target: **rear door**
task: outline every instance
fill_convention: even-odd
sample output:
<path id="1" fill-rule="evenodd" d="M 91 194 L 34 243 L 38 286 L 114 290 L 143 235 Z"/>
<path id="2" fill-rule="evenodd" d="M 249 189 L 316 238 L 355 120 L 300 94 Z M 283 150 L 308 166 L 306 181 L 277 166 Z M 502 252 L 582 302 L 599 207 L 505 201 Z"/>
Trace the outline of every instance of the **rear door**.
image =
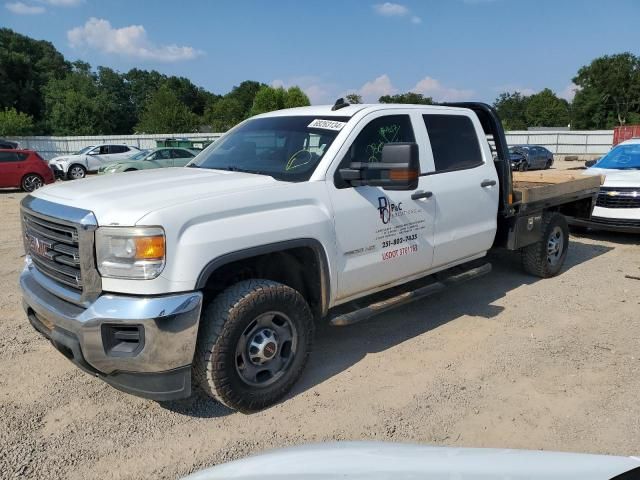
<path id="1" fill-rule="evenodd" d="M 494 166 L 490 148 L 477 118 L 472 112 L 461 111 L 446 113 L 436 110 L 430 110 L 422 116 L 422 126 L 428 135 L 433 167 L 427 175 L 425 189 L 433 192 L 433 199 L 436 211 L 433 267 L 439 267 L 483 255 L 492 246 L 497 228 L 497 216 L 499 197 L 498 175 Z"/>
<path id="2" fill-rule="evenodd" d="M 192 160 L 195 155 L 187 150 L 183 149 L 172 149 L 171 152 L 172 162 L 172 166 L 177 167 L 181 167 L 185 166 L 188 162 Z"/>
<path id="3" fill-rule="evenodd" d="M 20 185 L 22 173 L 23 162 L 19 162 L 18 154 L 14 151 L 0 151 L 0 187 L 16 187 Z"/>
<path id="4" fill-rule="evenodd" d="M 414 199 L 411 197 L 424 187 L 424 177 L 420 177 L 418 189 L 411 191 L 395 191 L 372 186 L 353 187 L 341 181 L 336 171 L 343 166 L 347 167 L 352 162 L 379 162 L 384 144 L 403 142 L 417 142 L 420 146 L 421 160 L 424 154 L 425 136 L 416 131 L 415 123 L 420 121 L 419 115 L 407 109 L 375 111 L 362 119 L 354 128 L 336 156 L 338 161 L 329 173 L 332 177 L 326 181 L 333 208 L 335 225 L 338 280 L 337 300 L 344 300 L 385 288 L 394 283 L 402 283 L 430 269 L 433 252 L 433 227 L 435 210 L 433 202 L 426 196 Z"/>

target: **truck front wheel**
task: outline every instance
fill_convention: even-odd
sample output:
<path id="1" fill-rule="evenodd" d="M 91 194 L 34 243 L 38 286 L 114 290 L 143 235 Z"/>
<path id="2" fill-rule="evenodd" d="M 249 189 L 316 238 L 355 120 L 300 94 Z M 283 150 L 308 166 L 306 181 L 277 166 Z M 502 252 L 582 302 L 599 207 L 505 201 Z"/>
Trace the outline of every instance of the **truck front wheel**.
<path id="1" fill-rule="evenodd" d="M 522 249 L 522 260 L 523 266 L 526 272 L 542 278 L 548 278 L 557 275 L 560 271 L 566 258 L 569 240 L 569 231 L 566 219 L 563 215 L 555 212 L 550 212 L 543 215 L 542 226 L 542 236 L 541 240 Z"/>
<path id="2" fill-rule="evenodd" d="M 194 362 L 194 379 L 207 394 L 228 407 L 247 413 L 259 410 L 274 404 L 290 390 L 301 374 L 310 353 L 314 330 L 313 316 L 307 303 L 299 292 L 283 284 L 268 280 L 247 280 L 238 283 L 220 293 L 204 310 L 201 318 Z"/>

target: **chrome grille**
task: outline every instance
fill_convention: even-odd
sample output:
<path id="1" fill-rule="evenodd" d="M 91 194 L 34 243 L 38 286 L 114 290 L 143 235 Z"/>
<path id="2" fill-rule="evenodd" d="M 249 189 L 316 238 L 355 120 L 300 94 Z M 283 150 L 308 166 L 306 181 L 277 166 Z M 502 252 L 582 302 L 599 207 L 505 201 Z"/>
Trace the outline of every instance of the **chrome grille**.
<path id="1" fill-rule="evenodd" d="M 635 188 L 623 187 L 619 188 L 611 187 L 605 187 L 600 189 L 596 205 L 600 207 L 609 208 L 640 208 L 640 187 Z"/>
<path id="2" fill-rule="evenodd" d="M 25 247 L 38 271 L 56 281 L 73 288 L 82 291 L 83 283 L 80 265 L 79 239 L 77 227 L 57 223 L 51 220 L 46 220 L 23 211 L 23 220 L 25 240 Z"/>

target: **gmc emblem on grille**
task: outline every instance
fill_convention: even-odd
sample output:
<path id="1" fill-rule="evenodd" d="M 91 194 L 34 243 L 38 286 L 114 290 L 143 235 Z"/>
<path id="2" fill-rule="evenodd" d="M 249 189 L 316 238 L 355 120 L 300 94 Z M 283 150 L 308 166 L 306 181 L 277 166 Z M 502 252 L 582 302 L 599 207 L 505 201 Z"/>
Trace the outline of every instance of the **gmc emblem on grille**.
<path id="1" fill-rule="evenodd" d="M 44 242 L 40 241 L 37 237 L 26 234 L 29 241 L 30 247 L 30 251 L 37 254 L 41 256 L 46 256 L 48 249 L 48 245 Z"/>

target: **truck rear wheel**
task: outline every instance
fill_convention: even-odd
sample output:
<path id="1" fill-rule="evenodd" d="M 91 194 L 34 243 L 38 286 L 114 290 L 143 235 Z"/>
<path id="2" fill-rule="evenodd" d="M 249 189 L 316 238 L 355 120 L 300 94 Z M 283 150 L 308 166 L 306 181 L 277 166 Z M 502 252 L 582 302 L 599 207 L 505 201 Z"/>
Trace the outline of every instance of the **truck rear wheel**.
<path id="1" fill-rule="evenodd" d="M 220 294 L 204 309 L 201 319 L 194 361 L 194 379 L 207 394 L 228 407 L 247 413 L 259 410 L 272 405 L 286 395 L 302 373 L 311 349 L 314 330 L 313 316 L 307 303 L 300 293 L 285 285 L 269 280 L 248 280 L 237 283 Z"/>
<path id="2" fill-rule="evenodd" d="M 569 239 L 569 231 L 566 219 L 563 215 L 555 212 L 545 213 L 542 222 L 542 239 L 538 242 L 527 246 L 522 249 L 522 261 L 524 269 L 527 273 L 543 278 L 553 277 L 559 273 L 564 263 L 567 254 Z"/>

